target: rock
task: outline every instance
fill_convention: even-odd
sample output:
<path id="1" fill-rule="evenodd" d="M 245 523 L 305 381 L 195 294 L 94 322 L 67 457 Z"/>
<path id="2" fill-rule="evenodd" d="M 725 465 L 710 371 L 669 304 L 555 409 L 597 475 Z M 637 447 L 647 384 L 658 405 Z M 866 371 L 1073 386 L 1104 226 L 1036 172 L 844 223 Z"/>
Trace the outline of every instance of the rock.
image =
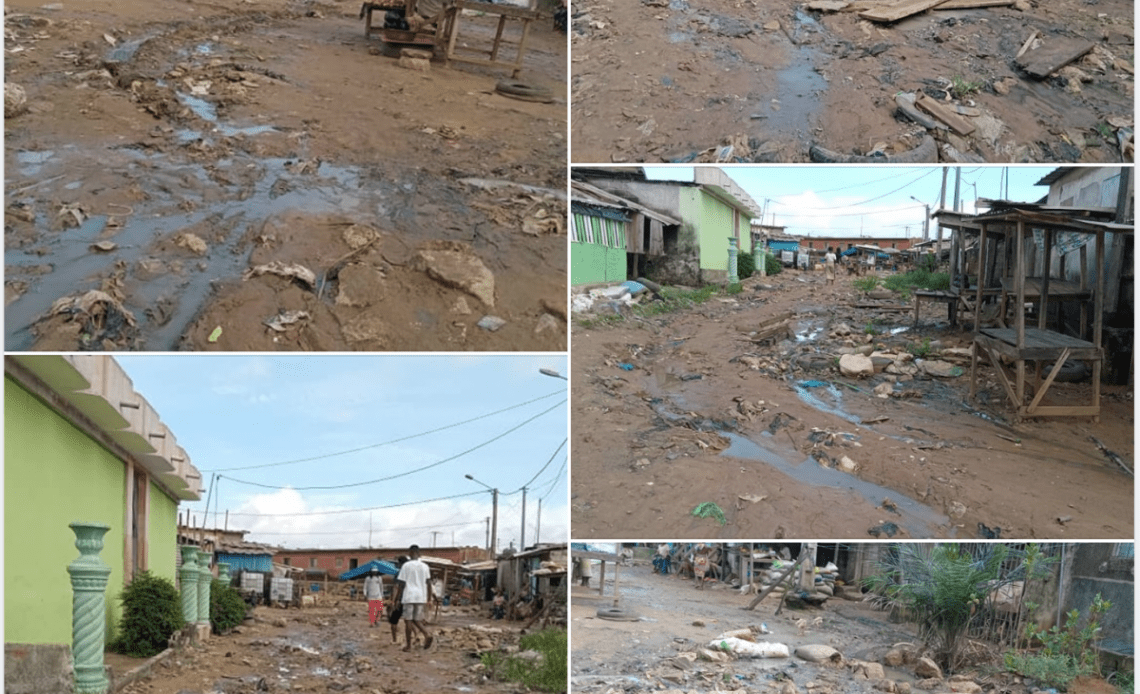
<path id="1" fill-rule="evenodd" d="M 873 685 L 873 689 L 884 692 L 888 694 L 896 694 L 897 690 L 897 687 L 895 682 L 889 679 L 877 680 Z"/>
<path id="2" fill-rule="evenodd" d="M 959 519 L 963 517 L 967 511 L 967 507 L 958 501 L 952 501 L 949 513 L 950 516 L 955 519 Z M 928 658 L 923 660 L 929 660 Z"/>
<path id="3" fill-rule="evenodd" d="M 706 626 L 705 622 L 701 620 L 695 620 L 690 625 L 698 627 L 702 627 Z"/>
<path id="4" fill-rule="evenodd" d="M 362 264 L 351 264 L 344 267 L 338 275 L 338 292 L 335 300 L 335 304 L 356 307 L 366 307 L 384 298 L 385 279 L 383 274 L 374 267 Z"/>
<path id="5" fill-rule="evenodd" d="M 939 360 L 924 360 L 920 365 L 922 369 L 927 375 L 942 378 L 954 378 L 963 375 L 964 370 L 960 367 L 945 361 Z"/>
<path id="6" fill-rule="evenodd" d="M 952 678 L 948 683 L 949 691 L 964 694 L 978 694 L 982 691 L 982 687 L 972 680 L 966 679 L 957 680 Z"/>
<path id="7" fill-rule="evenodd" d="M 425 272 L 429 277 L 443 284 L 467 293 L 483 302 L 487 306 L 494 307 L 495 278 L 493 274 L 474 253 L 470 246 L 460 242 L 444 241 L 430 244 L 416 254 L 412 262 L 413 269 Z"/>
<path id="8" fill-rule="evenodd" d="M 345 339 L 352 343 L 375 342 L 376 346 L 382 349 L 388 344 L 390 332 L 389 326 L 377 316 L 364 313 L 343 326 L 341 332 Z"/>
<path id="9" fill-rule="evenodd" d="M 355 251 L 374 242 L 378 237 L 378 233 L 370 227 L 356 224 L 353 224 L 346 228 L 342 235 L 343 239 L 350 249 Z"/>
<path id="10" fill-rule="evenodd" d="M 885 653 L 881 660 L 883 665 L 891 667 L 899 667 L 903 665 L 905 661 L 905 656 L 902 650 L 897 648 L 892 648 Z"/>
<path id="11" fill-rule="evenodd" d="M 534 331 L 535 334 L 540 334 L 549 331 L 557 332 L 564 323 L 560 321 L 550 313 L 544 313 L 539 320 Z"/>
<path id="12" fill-rule="evenodd" d="M 406 57 L 416 59 L 431 60 L 433 56 L 432 51 L 405 47 L 400 49 L 400 57 Z"/>
<path id="13" fill-rule="evenodd" d="M 880 398 L 889 398 L 893 390 L 893 384 L 889 383 L 881 383 L 874 388 L 874 394 Z"/>
<path id="14" fill-rule="evenodd" d="M 507 323 L 507 321 L 497 316 L 487 315 L 478 321 L 477 326 L 485 330 L 492 332 L 496 332 Z"/>
<path id="15" fill-rule="evenodd" d="M 9 119 L 16 117 L 24 113 L 27 109 L 27 97 L 24 89 L 20 84 L 9 82 L 5 82 L 4 87 L 4 116 Z"/>
<path id="16" fill-rule="evenodd" d="M 911 694 L 912 689 L 912 685 L 908 682 L 903 681 L 896 683 L 896 694 Z"/>
<path id="17" fill-rule="evenodd" d="M 868 357 L 856 354 L 846 354 L 840 357 L 839 363 L 839 367 L 842 374 L 849 377 L 864 378 L 874 374 L 874 366 L 872 360 Z"/>
<path id="18" fill-rule="evenodd" d="M 925 678 L 942 678 L 942 672 L 939 666 L 931 659 L 926 657 L 921 657 L 918 661 L 915 668 L 915 673 L 916 677 Z"/>
<path id="19" fill-rule="evenodd" d="M 279 628 L 284 628 L 287 626 L 286 621 L 283 617 L 279 617 L 272 620 L 272 625 Z"/>
<path id="20" fill-rule="evenodd" d="M 455 304 L 452 307 L 452 312 L 462 315 L 468 315 L 472 312 L 465 297 L 460 296 L 456 300 Z"/>
<path id="21" fill-rule="evenodd" d="M 938 689 L 942 686 L 942 680 L 937 678 L 930 678 L 916 682 L 913 686 L 918 689 L 926 691 L 931 691 Z"/>
<path id="22" fill-rule="evenodd" d="M 881 664 L 873 662 L 858 661 L 853 664 L 853 671 L 856 676 L 864 679 L 877 681 L 885 678 L 885 672 Z"/>
<path id="23" fill-rule="evenodd" d="M 847 323 L 841 322 L 834 327 L 832 331 L 832 335 L 838 337 L 843 337 L 849 335 L 853 332 L 849 325 Z"/>
<path id="24" fill-rule="evenodd" d="M 838 664 L 842 663 L 843 659 L 842 655 L 835 649 L 829 646 L 820 644 L 809 644 L 796 647 L 794 652 L 796 656 L 806 661 L 816 663 L 829 663 Z"/>
<path id="25" fill-rule="evenodd" d="M 189 250 L 197 255 L 205 255 L 208 250 L 208 246 L 202 238 L 192 233 L 187 232 L 180 235 L 176 241 L 176 245 Z"/>
<path id="26" fill-rule="evenodd" d="M 886 367 L 885 370 L 886 374 L 912 376 L 918 373 L 918 367 L 913 363 L 907 363 L 900 361 L 896 361 Z"/>
<path id="27" fill-rule="evenodd" d="M 430 70 L 431 65 L 429 60 L 417 58 L 412 58 L 401 56 L 397 63 L 399 67 L 412 70 L 426 72 Z"/>
<path id="28" fill-rule="evenodd" d="M 845 455 L 840 458 L 837 466 L 839 470 L 849 474 L 853 474 L 857 472 L 859 468 L 858 464 L 846 455 Z"/>
<path id="29" fill-rule="evenodd" d="M 779 694 L 798 694 L 798 689 L 795 684 L 791 681 L 784 681 L 780 687 Z"/>

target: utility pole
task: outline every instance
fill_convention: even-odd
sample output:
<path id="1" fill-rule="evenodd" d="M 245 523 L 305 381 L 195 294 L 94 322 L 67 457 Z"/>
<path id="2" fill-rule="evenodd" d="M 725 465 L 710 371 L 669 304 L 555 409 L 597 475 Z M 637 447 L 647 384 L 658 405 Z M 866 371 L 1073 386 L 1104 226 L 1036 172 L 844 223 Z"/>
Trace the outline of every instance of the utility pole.
<path id="1" fill-rule="evenodd" d="M 520 551 L 525 551 L 526 505 L 526 488 L 525 485 L 522 489 L 522 513 L 520 537 Z"/>
<path id="2" fill-rule="evenodd" d="M 498 489 L 496 488 L 492 490 L 493 498 L 493 511 L 492 518 L 491 541 L 490 545 L 491 559 L 494 560 L 497 556 L 497 526 L 498 504 Z"/>
<path id="3" fill-rule="evenodd" d="M 536 532 L 535 545 L 537 546 L 540 541 L 541 515 L 541 503 L 542 499 L 540 498 L 538 502 L 538 509 L 536 523 Z"/>
<path id="4" fill-rule="evenodd" d="M 485 539 L 485 545 L 489 552 L 490 548 L 490 537 L 491 539 L 490 530 L 490 525 L 491 517 L 485 517 L 486 530 L 485 531 L 486 538 Z"/>
<path id="5" fill-rule="evenodd" d="M 956 174 L 955 178 L 954 201 L 954 211 L 960 211 L 960 195 L 961 173 L 961 168 L 957 166 L 955 170 Z"/>
<path id="6" fill-rule="evenodd" d="M 369 537 L 368 546 L 370 550 L 372 547 L 372 523 L 373 515 L 370 511 L 369 522 Z"/>
<path id="7" fill-rule="evenodd" d="M 437 536 L 439 533 L 439 531 L 431 531 L 432 537 L 432 545 L 431 545 L 434 549 L 436 546 L 436 540 Z"/>

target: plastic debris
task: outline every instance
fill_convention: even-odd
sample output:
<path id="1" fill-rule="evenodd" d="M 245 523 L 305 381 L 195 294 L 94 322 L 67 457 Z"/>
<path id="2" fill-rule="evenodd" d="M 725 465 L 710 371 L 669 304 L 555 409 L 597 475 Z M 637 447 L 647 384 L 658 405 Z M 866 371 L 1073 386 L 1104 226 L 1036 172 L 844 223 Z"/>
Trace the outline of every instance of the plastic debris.
<path id="1" fill-rule="evenodd" d="M 216 343 L 222 334 L 223 330 L 221 326 L 218 326 L 211 332 L 208 338 L 208 342 L 212 343 Z"/>
<path id="2" fill-rule="evenodd" d="M 696 506 L 690 515 L 703 518 L 715 518 L 723 527 L 727 521 L 722 509 L 715 502 L 705 502 Z"/>

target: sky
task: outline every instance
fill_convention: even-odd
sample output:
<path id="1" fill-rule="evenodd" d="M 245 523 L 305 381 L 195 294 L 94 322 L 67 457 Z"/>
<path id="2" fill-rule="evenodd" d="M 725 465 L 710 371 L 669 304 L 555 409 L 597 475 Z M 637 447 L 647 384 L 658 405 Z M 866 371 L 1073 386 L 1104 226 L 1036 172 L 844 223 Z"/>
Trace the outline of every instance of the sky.
<path id="1" fill-rule="evenodd" d="M 498 548 L 520 547 L 523 488 L 526 484 L 526 546 L 534 545 L 537 530 L 542 542 L 562 542 L 568 538 L 567 431 L 567 381 L 539 373 L 544 368 L 568 376 L 566 356 L 303 355 L 296 356 L 178 355 L 125 355 L 116 357 L 138 391 L 153 406 L 203 476 L 203 500 L 179 505 L 201 524 L 209 495 L 209 527 L 227 527 L 251 531 L 245 539 L 290 548 L 313 548 L 486 546 L 493 497 L 487 487 L 499 489 Z"/>
<path id="2" fill-rule="evenodd" d="M 942 167 L 902 167 L 879 165 L 858 167 L 824 166 L 720 166 L 723 170 L 747 192 L 765 213 L 764 223 L 787 227 L 786 233 L 799 236 L 878 237 L 901 238 L 922 236 L 927 204 L 935 211 L 941 206 Z M 956 168 L 961 177 L 960 194 L 963 212 L 975 212 L 974 201 L 979 198 L 1006 198 L 1003 173 L 1008 171 L 1008 199 L 1025 202 L 1036 201 L 1048 193 L 1048 187 L 1033 185 L 1055 168 L 1046 166 L 974 166 L 970 167 L 949 167 L 946 196 L 946 209 L 953 209 Z M 647 178 L 659 180 L 693 180 L 693 167 L 659 167 L 645 167 Z M 931 239 L 937 234 L 935 222 L 930 222 Z"/>

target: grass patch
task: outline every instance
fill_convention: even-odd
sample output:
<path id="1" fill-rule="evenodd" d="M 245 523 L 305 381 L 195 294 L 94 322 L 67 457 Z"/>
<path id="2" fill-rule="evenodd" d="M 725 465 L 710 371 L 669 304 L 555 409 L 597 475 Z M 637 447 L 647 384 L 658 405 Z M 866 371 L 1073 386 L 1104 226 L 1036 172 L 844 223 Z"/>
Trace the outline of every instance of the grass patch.
<path id="1" fill-rule="evenodd" d="M 883 285 L 888 289 L 901 292 L 916 288 L 932 290 L 948 290 L 950 286 L 949 273 L 939 273 L 920 268 L 912 270 L 906 273 L 892 275 L 886 278 Z"/>
<path id="2" fill-rule="evenodd" d="M 717 294 L 733 295 L 741 293 L 743 287 L 738 283 L 726 287 L 722 290 L 713 284 L 697 289 L 686 289 L 664 286 L 661 291 L 663 300 L 634 305 L 630 311 L 633 316 L 647 318 L 661 315 L 693 307 L 708 301 Z M 579 326 L 590 329 L 620 323 L 626 320 L 625 316 L 610 312 L 574 319 Z"/>
<path id="3" fill-rule="evenodd" d="M 960 99 L 968 96 L 981 90 L 984 83 L 969 81 L 962 77 L 956 75 L 951 80 L 951 86 L 950 90 L 953 96 Z"/>
<path id="4" fill-rule="evenodd" d="M 519 642 L 520 651 L 536 651 L 543 656 L 538 659 L 528 659 L 496 652 L 486 652 L 480 656 L 490 678 L 495 680 L 517 682 L 528 688 L 544 691 L 560 692 L 566 690 L 568 642 L 566 630 L 561 629 L 547 629 L 536 633 L 523 636 Z"/>
<path id="5" fill-rule="evenodd" d="M 1007 670 L 1036 680 L 1046 687 L 1065 691 L 1074 679 L 1081 675 L 1093 674 L 1091 668 L 1081 666 L 1077 659 L 1067 654 L 1022 653 L 1007 652 L 1004 659 Z"/>
<path id="6" fill-rule="evenodd" d="M 873 291 L 879 285 L 880 279 L 878 276 L 871 275 L 853 280 L 853 285 L 858 291 L 865 292 Z"/>

